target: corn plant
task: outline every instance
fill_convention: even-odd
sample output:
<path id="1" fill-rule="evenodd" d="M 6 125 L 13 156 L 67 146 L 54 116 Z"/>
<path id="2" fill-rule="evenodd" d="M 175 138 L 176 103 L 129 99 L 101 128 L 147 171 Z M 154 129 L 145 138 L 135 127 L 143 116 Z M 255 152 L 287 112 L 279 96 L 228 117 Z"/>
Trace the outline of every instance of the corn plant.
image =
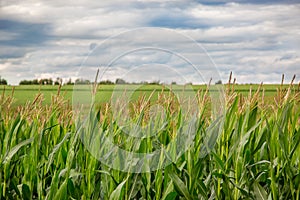
<path id="1" fill-rule="evenodd" d="M 299 91 L 292 82 L 288 89 L 278 88 L 277 94 L 272 102 L 265 102 L 262 88 L 255 91 L 249 90 L 249 96 L 244 96 L 236 92 L 230 78 L 225 95 L 225 111 L 221 122 L 211 117 L 209 91 L 198 91 L 197 100 L 199 107 L 199 112 L 190 129 L 194 134 L 193 143 L 182 155 L 176 150 L 170 150 L 171 163 L 161 168 L 164 154 L 158 157 L 156 170 L 146 170 L 142 173 L 133 173 L 129 170 L 120 170 L 110 167 L 96 157 L 103 155 L 116 166 L 122 164 L 122 160 L 111 156 L 110 147 L 103 144 L 103 138 L 107 136 L 116 146 L 131 152 L 145 153 L 152 152 L 169 144 L 183 128 L 184 115 L 173 96 L 161 90 L 155 101 L 166 108 L 165 117 L 167 123 L 161 123 L 161 116 L 150 118 L 151 97 L 142 96 L 131 104 L 130 117 L 131 122 L 151 125 L 144 129 L 145 136 L 138 139 L 129 136 L 125 133 L 126 127 L 121 127 L 113 116 L 110 103 L 95 105 L 84 119 L 76 117 L 70 105 L 58 91 L 49 105 L 43 105 L 43 94 L 37 94 L 36 98 L 26 104 L 16 108 L 12 106 L 13 96 L 0 96 L 0 199 L 148 199 L 291 199 L 300 199 L 300 167 L 299 163 L 300 153 L 300 100 Z M 157 130 L 157 138 L 148 137 L 153 130 Z M 215 131 L 220 131 L 220 135 L 215 135 Z M 90 154 L 96 151 L 100 154 Z M 129 126 L 129 130 L 135 129 Z"/>

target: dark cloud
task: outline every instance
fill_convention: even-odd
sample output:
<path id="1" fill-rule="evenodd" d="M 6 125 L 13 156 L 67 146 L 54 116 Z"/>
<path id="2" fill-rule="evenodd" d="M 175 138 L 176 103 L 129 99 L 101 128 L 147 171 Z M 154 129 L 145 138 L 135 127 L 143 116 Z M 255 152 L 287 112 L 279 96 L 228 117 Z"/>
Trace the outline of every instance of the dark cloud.
<path id="1" fill-rule="evenodd" d="M 207 28 L 211 27 L 212 26 L 206 23 L 205 22 L 205 21 L 186 15 L 185 15 L 178 13 L 174 12 L 170 14 L 166 14 L 155 17 L 149 22 L 148 26 L 155 27 L 176 28 L 184 29 Z"/>
<path id="2" fill-rule="evenodd" d="M 4 46 L 1 50 L 0 48 L 0 59 L 5 59 L 18 58 L 22 58 L 24 55 L 25 57 L 26 51 L 27 53 L 26 49 L 15 47 L 8 46 Z"/>
<path id="3" fill-rule="evenodd" d="M 7 19 L 0 19 L 0 30 L 14 35 L 14 38 L 6 40 L 0 40 L 0 45 L 5 45 L 21 47 L 34 46 L 38 46 L 43 44 L 47 42 L 51 37 L 51 35 L 47 34 L 50 32 L 51 28 L 50 24 L 24 22 Z"/>

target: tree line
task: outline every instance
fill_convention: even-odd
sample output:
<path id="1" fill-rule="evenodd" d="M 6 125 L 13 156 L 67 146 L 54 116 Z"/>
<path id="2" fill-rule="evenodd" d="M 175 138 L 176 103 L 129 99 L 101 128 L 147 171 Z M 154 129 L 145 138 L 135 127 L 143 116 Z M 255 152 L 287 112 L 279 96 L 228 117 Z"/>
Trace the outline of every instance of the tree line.
<path id="1" fill-rule="evenodd" d="M 19 83 L 19 85 L 63 85 L 61 84 L 68 85 L 75 85 L 73 84 L 80 85 L 85 85 L 94 83 L 89 80 L 80 78 L 79 78 L 74 81 L 72 81 L 71 77 L 67 82 L 63 82 L 63 79 L 58 77 L 59 78 L 54 79 L 54 80 L 51 78 L 35 79 L 29 80 L 21 80 Z M 153 85 L 158 85 L 163 84 L 159 81 L 153 81 L 149 82 L 145 81 L 137 82 L 130 82 L 123 80 L 125 79 L 117 78 L 114 82 L 110 80 L 103 80 L 98 83 L 101 84 L 105 85 L 122 84 L 134 84 Z M 0 85 L 7 85 L 7 81 L 0 76 Z M 172 86 L 178 84 L 174 81 L 171 82 Z M 219 82 L 215 84 L 222 84 L 222 82 L 220 80 Z"/>
<path id="2" fill-rule="evenodd" d="M 0 75 L 0 85 L 7 85 L 7 80 L 3 79 Z"/>
<path id="3" fill-rule="evenodd" d="M 37 80 L 39 79 L 27 80 L 23 80 L 19 82 L 19 85 L 61 85 L 63 82 L 62 78 L 58 78 L 55 80 L 54 80 L 50 78 L 43 78 L 45 79 L 41 79 Z M 72 84 L 71 79 L 65 84 Z"/>
<path id="4" fill-rule="evenodd" d="M 58 78 L 55 80 L 54 80 L 50 78 L 48 79 L 43 79 L 23 80 L 19 82 L 19 85 L 58 85 L 63 84 L 63 82 L 64 81 L 60 78 Z M 128 82 L 123 79 L 119 78 L 117 78 L 114 82 L 109 80 L 103 80 L 98 83 L 101 84 L 105 85 L 124 84 L 142 84 L 157 85 L 161 84 L 160 81 L 155 81 L 149 82 L 145 81 L 137 82 Z M 92 81 L 85 79 L 79 78 L 74 81 L 73 82 L 70 78 L 68 81 L 69 82 L 64 83 L 66 85 L 75 85 L 73 84 L 80 85 L 85 85 L 94 83 Z M 172 84 L 176 84 L 176 82 L 172 82 Z"/>

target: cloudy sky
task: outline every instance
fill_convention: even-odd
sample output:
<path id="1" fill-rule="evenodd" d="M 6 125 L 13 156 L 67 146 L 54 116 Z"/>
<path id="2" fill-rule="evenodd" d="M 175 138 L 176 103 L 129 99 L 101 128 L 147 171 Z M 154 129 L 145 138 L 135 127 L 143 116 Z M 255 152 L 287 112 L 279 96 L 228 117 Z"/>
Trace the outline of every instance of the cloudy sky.
<path id="1" fill-rule="evenodd" d="M 120 77 L 130 81 L 153 80 L 187 82 L 199 83 L 207 80 L 212 75 L 218 74 L 225 82 L 231 70 L 239 83 L 256 82 L 275 83 L 280 82 L 283 72 L 289 80 L 295 74 L 300 78 L 300 1 L 295 0 L 285 1 L 268 1 L 252 0 L 224 1 L 168 0 L 164 1 L 152 0 L 140 0 L 136 1 L 112 0 L 94 1 L 90 0 L 66 1 L 50 0 L 46 1 L 24 0 L 12 0 L 8 1 L 0 0 L 0 76 L 8 80 L 9 84 L 18 84 L 20 80 L 38 78 L 90 78 L 95 76 L 95 70 L 100 67 L 101 79 L 109 79 L 113 81 Z M 195 70 L 203 76 L 201 81 Z"/>

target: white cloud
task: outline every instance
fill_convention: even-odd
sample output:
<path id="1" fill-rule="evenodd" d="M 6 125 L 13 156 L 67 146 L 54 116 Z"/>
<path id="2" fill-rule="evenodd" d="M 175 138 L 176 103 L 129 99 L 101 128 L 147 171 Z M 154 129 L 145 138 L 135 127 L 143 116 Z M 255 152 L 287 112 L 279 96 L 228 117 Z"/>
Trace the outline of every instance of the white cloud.
<path id="1" fill-rule="evenodd" d="M 0 64 L 0 70 L 4 70 L 8 68 L 10 64 L 11 63 L 2 63 L 4 64 Z"/>

